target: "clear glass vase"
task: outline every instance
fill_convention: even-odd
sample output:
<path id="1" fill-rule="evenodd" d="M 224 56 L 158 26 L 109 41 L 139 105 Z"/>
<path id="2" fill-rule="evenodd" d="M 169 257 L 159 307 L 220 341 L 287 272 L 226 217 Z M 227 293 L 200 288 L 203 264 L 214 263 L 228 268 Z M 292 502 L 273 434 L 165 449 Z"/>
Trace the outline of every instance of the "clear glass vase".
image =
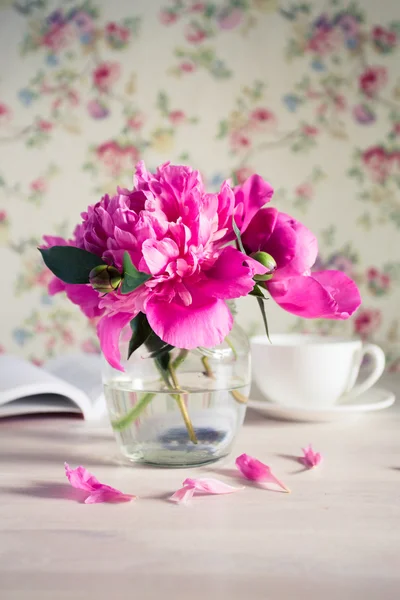
<path id="1" fill-rule="evenodd" d="M 132 461 L 174 467 L 203 464 L 214 461 L 227 455 L 243 422 L 250 388 L 250 350 L 247 335 L 236 323 L 223 343 L 213 348 L 199 348 L 189 351 L 175 348 L 161 357 L 168 366 L 168 378 L 160 369 L 160 365 L 144 345 L 134 352 L 123 364 L 125 372 L 114 370 L 103 358 L 103 382 L 108 409 L 113 429 L 122 454 Z M 128 330 L 121 338 L 121 357 L 127 357 L 130 334 Z"/>

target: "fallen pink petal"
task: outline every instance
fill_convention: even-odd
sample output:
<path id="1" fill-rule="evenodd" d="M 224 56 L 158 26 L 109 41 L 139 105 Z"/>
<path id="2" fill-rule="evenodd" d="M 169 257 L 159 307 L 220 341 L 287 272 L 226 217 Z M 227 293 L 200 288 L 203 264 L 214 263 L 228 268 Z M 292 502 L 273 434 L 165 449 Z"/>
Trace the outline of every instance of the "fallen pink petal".
<path id="1" fill-rule="evenodd" d="M 183 483 L 183 487 L 173 494 L 170 498 L 171 501 L 178 503 L 185 503 L 197 492 L 201 494 L 210 494 L 212 495 L 227 494 L 239 491 L 244 488 L 234 487 L 216 479 L 210 478 L 201 478 L 197 479 L 187 478 Z"/>
<path id="2" fill-rule="evenodd" d="M 259 483 L 273 483 L 277 485 L 286 492 L 290 494 L 290 489 L 286 486 L 278 479 L 274 475 L 269 467 L 260 461 L 244 453 L 236 459 L 236 465 L 244 477 L 252 481 Z"/>
<path id="3" fill-rule="evenodd" d="M 302 449 L 304 456 L 299 459 L 302 464 L 308 468 L 314 468 L 318 466 L 322 461 L 322 455 L 318 452 L 314 452 L 311 444 L 309 444 L 308 447 Z"/>
<path id="4" fill-rule="evenodd" d="M 75 488 L 89 492 L 89 493 L 84 502 L 86 504 L 108 502 L 127 502 L 137 498 L 136 496 L 124 493 L 108 485 L 100 483 L 87 469 L 82 466 L 79 466 L 75 469 L 71 469 L 67 463 L 64 463 L 66 475 L 71 485 Z"/>

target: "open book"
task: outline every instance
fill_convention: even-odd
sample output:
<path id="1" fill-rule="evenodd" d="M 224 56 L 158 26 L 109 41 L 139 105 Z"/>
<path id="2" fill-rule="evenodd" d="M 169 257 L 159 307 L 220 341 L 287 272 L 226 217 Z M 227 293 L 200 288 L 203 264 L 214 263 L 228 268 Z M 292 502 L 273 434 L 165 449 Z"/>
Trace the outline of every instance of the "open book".
<path id="1" fill-rule="evenodd" d="M 11 355 L 0 355 L 0 418 L 12 416 L 42 413 L 81 413 L 85 419 L 92 420 L 99 419 L 105 415 L 106 409 L 101 380 L 101 356 L 89 354 L 76 354 L 63 356 L 50 360 L 42 367 L 38 367 L 27 361 Z"/>

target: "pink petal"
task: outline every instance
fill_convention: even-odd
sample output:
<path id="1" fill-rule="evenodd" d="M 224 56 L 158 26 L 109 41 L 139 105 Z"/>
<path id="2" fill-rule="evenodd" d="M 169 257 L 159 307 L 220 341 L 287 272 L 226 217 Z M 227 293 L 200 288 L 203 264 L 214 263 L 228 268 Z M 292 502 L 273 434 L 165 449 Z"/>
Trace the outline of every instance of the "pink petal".
<path id="1" fill-rule="evenodd" d="M 261 177 L 255 174 L 251 176 L 245 181 L 243 185 L 236 187 L 234 191 L 235 195 L 235 203 L 236 207 L 235 216 L 235 220 L 241 232 L 244 232 L 255 214 L 270 200 L 273 194 L 273 188 Z"/>
<path id="2" fill-rule="evenodd" d="M 231 329 L 233 322 L 232 316 L 225 302 L 219 299 L 203 296 L 199 291 L 188 289 L 192 294 L 193 301 L 190 306 L 186 306 L 177 299 L 171 302 L 167 302 L 157 297 L 151 298 L 146 305 L 146 315 L 150 325 L 157 335 L 165 342 L 179 348 L 186 349 L 192 349 L 199 346 L 210 347 L 220 344 L 224 339 Z"/>
<path id="3" fill-rule="evenodd" d="M 316 260 L 318 252 L 318 244 L 316 238 L 312 232 L 300 222 L 285 213 L 279 213 L 274 231 L 268 242 L 268 251 L 274 258 L 277 263 L 279 271 L 279 277 L 287 277 L 304 273 L 310 270 Z M 291 260 L 282 261 L 282 253 L 286 252 L 285 247 L 287 247 L 290 239 L 290 245 L 294 238 L 294 250 Z"/>
<path id="4" fill-rule="evenodd" d="M 89 496 L 86 498 L 85 503 L 118 502 L 129 501 L 137 496 L 125 494 L 118 490 L 110 486 L 100 483 L 95 476 L 90 473 L 87 469 L 82 466 L 80 466 L 75 469 L 71 469 L 67 463 L 65 463 L 65 472 L 69 481 L 74 488 L 90 492 Z"/>
<path id="5" fill-rule="evenodd" d="M 311 443 L 308 447 L 302 449 L 304 456 L 300 458 L 300 462 L 308 468 L 314 468 L 319 465 L 322 461 L 322 455 L 313 451 Z"/>
<path id="6" fill-rule="evenodd" d="M 178 503 L 187 503 L 187 502 L 193 495 L 195 491 L 195 487 L 185 486 L 184 487 L 178 490 L 170 497 L 170 501 L 172 501 Z"/>
<path id="7" fill-rule="evenodd" d="M 282 488 L 286 493 L 291 491 L 280 481 L 274 476 L 269 466 L 266 465 L 260 461 L 246 454 L 243 454 L 236 459 L 236 465 L 243 476 L 250 480 L 260 483 L 265 483 L 270 482 L 275 484 Z"/>
<path id="8" fill-rule="evenodd" d="M 97 325 L 97 331 L 102 351 L 109 364 L 117 370 L 124 371 L 123 367 L 120 363 L 121 358 L 119 346 L 119 340 L 122 329 L 128 324 L 135 315 L 134 314 L 121 312 L 113 315 L 106 315 L 101 318 Z"/>
<path id="9" fill-rule="evenodd" d="M 357 285 L 344 273 L 340 271 L 330 270 L 324 270 L 326 271 L 314 272 L 310 275 L 323 286 L 331 295 L 334 299 L 337 305 L 335 313 L 324 318 L 341 319 L 346 319 L 354 313 L 361 304 L 361 297 Z"/>
<path id="10" fill-rule="evenodd" d="M 278 216 L 278 209 L 269 206 L 258 211 L 249 224 L 246 230 L 242 235 L 242 241 L 246 250 L 250 252 L 256 252 L 267 248 L 268 241 L 274 230 Z"/>
<path id="11" fill-rule="evenodd" d="M 177 244 L 172 240 L 168 238 L 160 241 L 152 239 L 144 242 L 142 246 L 142 253 L 150 272 L 154 275 L 164 272 L 168 264 L 173 260 L 179 257 L 179 250 Z"/>
<path id="12" fill-rule="evenodd" d="M 183 483 L 184 487 L 185 486 L 193 487 L 195 491 L 200 492 L 207 494 L 227 494 L 239 491 L 244 488 L 239 488 L 231 486 L 219 480 L 212 478 L 199 478 L 195 479 L 187 478 Z"/>
<path id="13" fill-rule="evenodd" d="M 87 497 L 84 502 L 85 504 L 100 503 L 108 502 L 109 503 L 113 503 L 128 502 L 137 497 L 135 496 L 121 493 L 117 490 L 111 492 L 108 490 L 96 490 Z"/>
<path id="14" fill-rule="evenodd" d="M 210 296 L 225 299 L 229 299 L 236 298 L 247 295 L 254 287 L 253 277 L 257 274 L 264 274 L 268 270 L 260 263 L 245 255 L 231 246 L 227 246 L 223 250 L 211 269 L 207 270 L 205 274 L 207 278 L 199 283 L 203 293 Z"/>
<path id="15" fill-rule="evenodd" d="M 102 315 L 104 311 L 99 308 L 100 294 L 89 285 L 81 284 L 65 284 L 65 289 L 67 296 L 74 304 L 78 305 L 84 314 L 90 319 L 98 317 Z"/>
<path id="16" fill-rule="evenodd" d="M 291 313 L 304 318 L 324 318 L 335 314 L 337 309 L 337 303 L 330 293 L 315 279 L 311 276 L 305 276 L 299 275 L 283 280 L 272 280 L 267 283 L 267 288 L 274 300 L 285 310 Z"/>

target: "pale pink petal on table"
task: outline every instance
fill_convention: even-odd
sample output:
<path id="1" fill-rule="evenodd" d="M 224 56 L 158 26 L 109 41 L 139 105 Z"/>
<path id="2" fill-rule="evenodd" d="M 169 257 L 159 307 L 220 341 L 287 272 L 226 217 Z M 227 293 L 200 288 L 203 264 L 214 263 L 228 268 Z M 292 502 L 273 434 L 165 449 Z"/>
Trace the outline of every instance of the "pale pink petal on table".
<path id="1" fill-rule="evenodd" d="M 306 448 L 302 448 L 304 456 L 299 459 L 302 464 L 308 468 L 314 468 L 318 466 L 322 461 L 322 455 L 318 452 L 314 452 L 311 443 Z"/>
<path id="2" fill-rule="evenodd" d="M 85 503 L 116 502 L 122 502 L 129 501 L 137 497 L 133 495 L 126 494 L 110 486 L 103 484 L 84 467 L 80 466 L 75 469 L 71 469 L 67 463 L 65 463 L 65 472 L 69 481 L 74 488 L 83 490 L 89 492 L 89 496 L 85 499 Z"/>
<path id="3" fill-rule="evenodd" d="M 187 503 L 187 502 L 193 495 L 195 491 L 195 487 L 185 486 L 175 492 L 170 498 L 170 500 L 177 503 Z"/>
<path id="4" fill-rule="evenodd" d="M 236 488 L 216 479 L 210 478 L 202 478 L 196 479 L 188 478 L 183 483 L 183 487 L 173 494 L 169 499 L 177 503 L 186 503 L 194 494 L 196 492 L 203 494 L 227 494 L 239 491 L 244 488 Z"/>
<path id="5" fill-rule="evenodd" d="M 231 486 L 219 480 L 212 478 L 201 478 L 195 479 L 187 478 L 183 483 L 184 486 L 194 487 L 195 491 L 196 491 L 208 494 L 225 494 L 234 492 L 239 491 L 244 488 L 239 488 Z"/>
<path id="6" fill-rule="evenodd" d="M 246 454 L 243 454 L 236 459 L 236 465 L 244 477 L 250 480 L 260 483 L 273 483 L 277 485 L 286 492 L 290 493 L 290 490 L 279 480 L 275 476 L 272 472 L 269 466 L 266 465 L 260 461 Z"/>

